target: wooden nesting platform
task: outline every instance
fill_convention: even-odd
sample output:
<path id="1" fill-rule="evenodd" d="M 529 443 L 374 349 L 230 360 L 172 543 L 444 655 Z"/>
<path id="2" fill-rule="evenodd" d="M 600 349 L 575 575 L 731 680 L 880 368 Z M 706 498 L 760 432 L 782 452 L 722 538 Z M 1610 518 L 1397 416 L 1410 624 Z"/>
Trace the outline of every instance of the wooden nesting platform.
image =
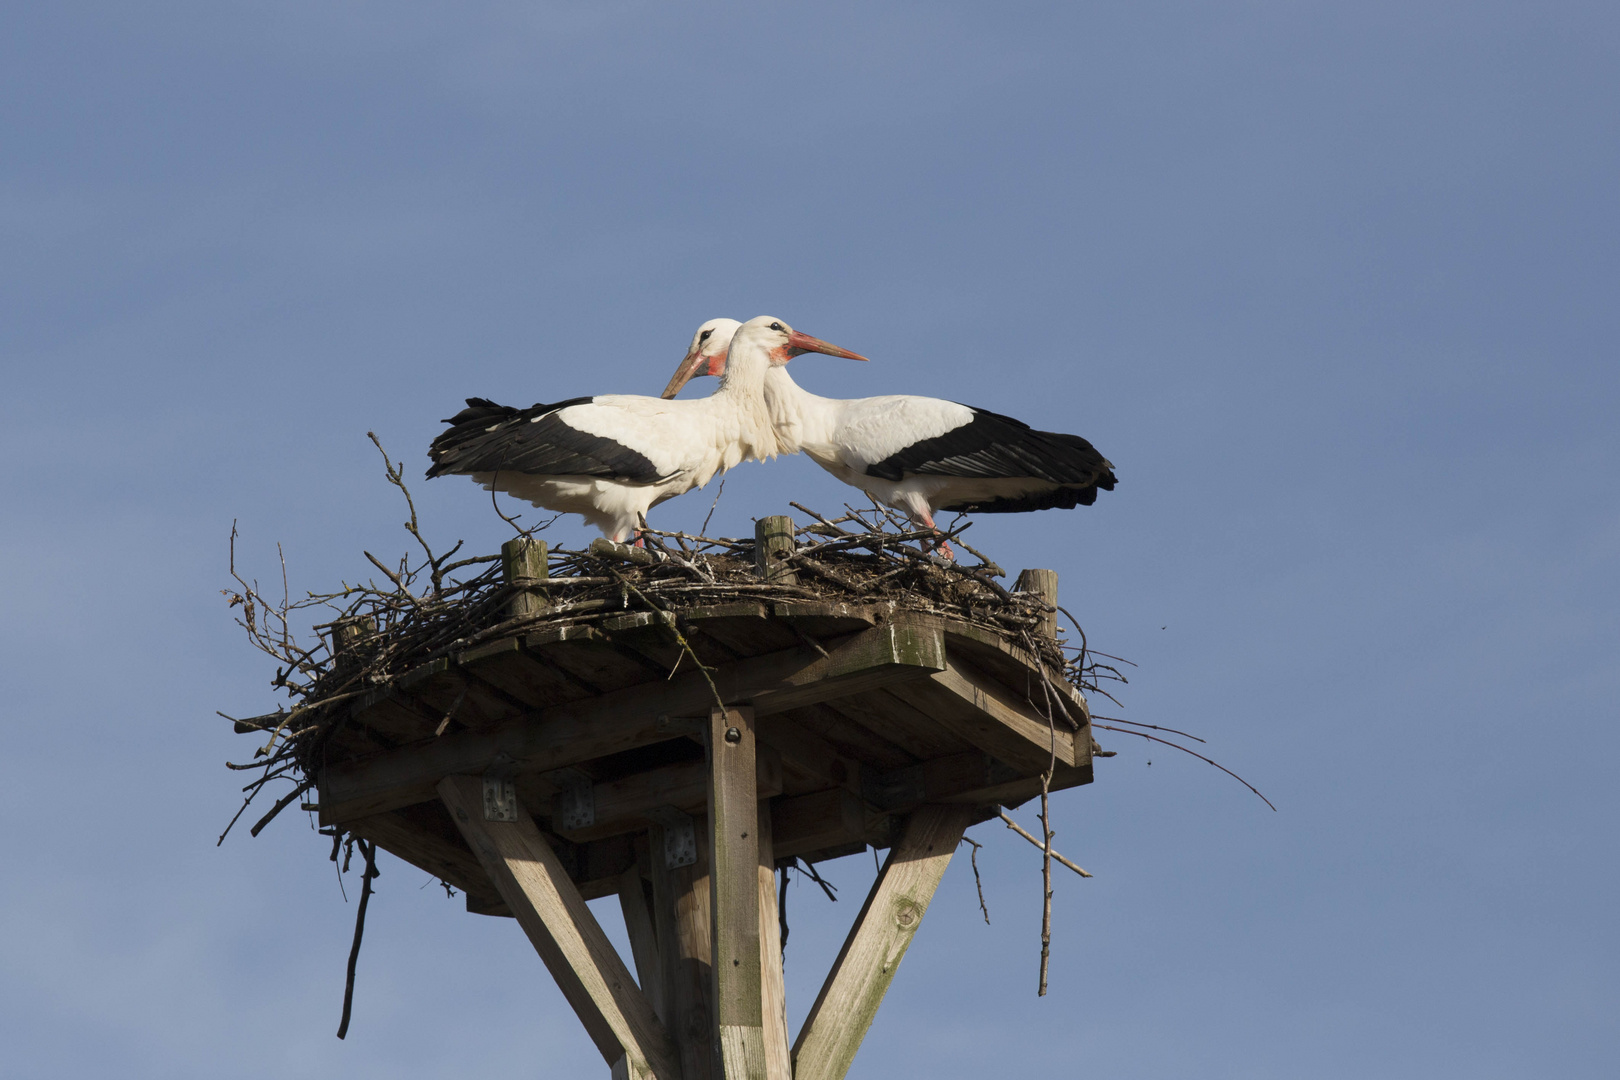
<path id="1" fill-rule="evenodd" d="M 461 889 L 472 913 L 516 916 L 617 1076 L 827 1078 L 843 1076 L 965 827 L 1037 795 L 1055 749 L 1054 791 L 1092 781 L 1091 728 L 1045 717 L 1044 685 L 1064 693 L 1069 715 L 1087 718 L 1085 700 L 1061 675 L 1000 635 L 963 621 L 907 612 L 892 605 L 747 601 L 681 611 L 678 631 L 709 670 L 701 672 L 680 646 L 674 614 L 636 611 L 588 625 L 565 625 L 517 633 L 426 664 L 350 703 L 345 721 L 328 742 L 318 780 L 320 821 L 342 827 Z M 859 852 L 869 845 L 891 852 L 805 1027 L 790 1046 L 783 1002 L 774 869 L 796 858 L 813 861 Z M 583 901 L 618 894 L 634 950 L 635 979 L 609 944 Z"/>

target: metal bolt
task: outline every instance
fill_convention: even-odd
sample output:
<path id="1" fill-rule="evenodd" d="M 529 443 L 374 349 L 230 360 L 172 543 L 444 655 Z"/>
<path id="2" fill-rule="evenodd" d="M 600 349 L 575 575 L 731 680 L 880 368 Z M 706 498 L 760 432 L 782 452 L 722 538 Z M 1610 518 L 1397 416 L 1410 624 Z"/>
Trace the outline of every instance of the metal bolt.
<path id="1" fill-rule="evenodd" d="M 736 727 L 728 727 L 724 735 L 726 742 L 734 744 L 741 742 L 741 731 Z"/>

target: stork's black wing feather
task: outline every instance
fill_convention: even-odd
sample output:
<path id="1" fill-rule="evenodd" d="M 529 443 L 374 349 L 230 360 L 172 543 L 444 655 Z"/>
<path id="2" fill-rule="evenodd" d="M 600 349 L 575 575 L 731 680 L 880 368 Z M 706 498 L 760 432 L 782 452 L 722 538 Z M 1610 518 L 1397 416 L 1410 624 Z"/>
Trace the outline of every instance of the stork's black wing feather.
<path id="1" fill-rule="evenodd" d="M 443 422 L 452 425 L 435 438 L 428 452 L 433 463 L 427 474 L 429 478 L 446 474 L 513 472 L 547 476 L 580 475 L 610 478 L 635 483 L 653 483 L 663 478 L 651 461 L 639 452 L 616 441 L 576 429 L 558 415 L 565 407 L 593 402 L 590 396 L 549 404 L 537 404 L 526 409 L 504 406 L 483 398 L 467 398 L 467 408 Z"/>
<path id="2" fill-rule="evenodd" d="M 1086 439 L 1073 435 L 1035 430 L 1017 419 L 971 407 L 974 416 L 969 422 L 933 438 L 922 440 L 867 468 L 866 474 L 897 482 L 909 475 L 934 475 L 989 479 L 1030 478 L 1056 485 L 1053 490 L 1012 498 L 999 498 L 991 501 L 940 505 L 936 509 L 985 513 L 1025 511 L 1093 504 L 1098 490 L 1112 490 L 1117 482 L 1110 463 Z"/>

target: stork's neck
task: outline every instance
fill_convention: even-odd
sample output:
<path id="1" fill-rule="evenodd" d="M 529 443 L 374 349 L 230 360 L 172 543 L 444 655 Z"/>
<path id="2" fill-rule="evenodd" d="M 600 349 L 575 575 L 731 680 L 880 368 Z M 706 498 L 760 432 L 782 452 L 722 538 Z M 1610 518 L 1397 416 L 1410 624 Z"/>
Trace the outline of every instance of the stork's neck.
<path id="1" fill-rule="evenodd" d="M 733 349 L 719 387 L 709 400 L 732 417 L 736 426 L 734 433 L 746 458 L 767 459 L 781 453 L 797 452 L 783 445 L 774 425 L 766 402 L 765 389 L 769 374 L 779 370 L 772 368 L 765 351 L 751 345 Z"/>
<path id="2" fill-rule="evenodd" d="M 763 392 L 771 423 L 784 453 L 808 452 L 813 456 L 836 456 L 836 450 L 831 441 L 841 401 L 816 395 L 800 387 L 791 377 L 785 367 L 773 367 L 766 372 L 763 379 Z"/>

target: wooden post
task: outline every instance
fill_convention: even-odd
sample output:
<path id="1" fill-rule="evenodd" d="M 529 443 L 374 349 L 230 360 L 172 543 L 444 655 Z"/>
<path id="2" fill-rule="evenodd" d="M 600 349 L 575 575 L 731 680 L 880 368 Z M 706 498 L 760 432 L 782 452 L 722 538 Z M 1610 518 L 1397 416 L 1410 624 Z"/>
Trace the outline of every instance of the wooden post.
<path id="1" fill-rule="evenodd" d="M 713 931 L 714 1012 L 725 1080 L 765 1080 L 758 881 L 759 837 L 753 708 L 714 708 L 709 716 L 709 826 Z"/>
<path id="2" fill-rule="evenodd" d="M 516 807 L 516 821 L 490 821 L 485 818 L 483 781 L 479 777 L 449 776 L 438 785 L 438 792 L 466 841 L 536 949 L 608 1064 L 632 1077 L 654 1076 L 661 1080 L 674 1080 L 681 1075 L 674 1045 L 563 866 L 520 803 Z"/>
<path id="3" fill-rule="evenodd" d="M 924 805 L 910 816 L 898 843 L 893 846 L 794 1045 L 793 1058 L 795 1080 L 843 1080 L 908 947 L 967 825 L 973 820 L 977 807 L 956 805 Z"/>
<path id="4" fill-rule="evenodd" d="M 1014 586 L 1015 590 L 1039 595 L 1047 604 L 1055 609 L 1058 602 L 1058 575 L 1056 571 L 1045 569 L 1026 569 L 1019 574 Z M 1043 631 L 1050 637 L 1056 637 L 1057 615 L 1056 610 L 1044 616 Z"/>
<path id="5" fill-rule="evenodd" d="M 649 832 L 655 930 L 662 960 L 666 1008 L 685 1080 L 708 1080 L 717 1074 L 712 1015 L 711 905 L 706 828 L 696 828 L 696 861 L 690 865 L 670 869 L 666 862 L 664 827 L 654 826 Z"/>
<path id="6" fill-rule="evenodd" d="M 667 1007 L 662 966 L 654 923 L 650 885 L 643 873 L 650 865 L 645 853 L 638 853 L 637 865 L 632 866 L 621 876 L 618 894 L 636 968 L 637 980 L 643 994 L 666 1027 L 671 1025 L 671 1017 Z"/>
<path id="7" fill-rule="evenodd" d="M 758 803 L 758 881 L 759 933 L 761 960 L 762 1009 L 766 1077 L 770 1080 L 793 1080 L 786 1012 L 782 944 L 780 931 L 771 806 L 770 799 L 761 799 Z"/>
<path id="8" fill-rule="evenodd" d="M 755 551 L 756 571 L 763 580 L 779 584 L 798 584 L 797 573 L 783 564 L 783 560 L 792 555 L 795 549 L 793 520 L 787 516 L 769 516 L 756 520 L 756 544 Z"/>
<path id="9" fill-rule="evenodd" d="M 509 617 L 521 617 L 540 614 L 550 606 L 543 589 L 536 584 L 548 580 L 548 548 L 545 542 L 526 537 L 518 537 L 504 543 L 502 547 L 502 568 L 504 581 L 520 587 L 509 603 L 507 613 Z"/>

